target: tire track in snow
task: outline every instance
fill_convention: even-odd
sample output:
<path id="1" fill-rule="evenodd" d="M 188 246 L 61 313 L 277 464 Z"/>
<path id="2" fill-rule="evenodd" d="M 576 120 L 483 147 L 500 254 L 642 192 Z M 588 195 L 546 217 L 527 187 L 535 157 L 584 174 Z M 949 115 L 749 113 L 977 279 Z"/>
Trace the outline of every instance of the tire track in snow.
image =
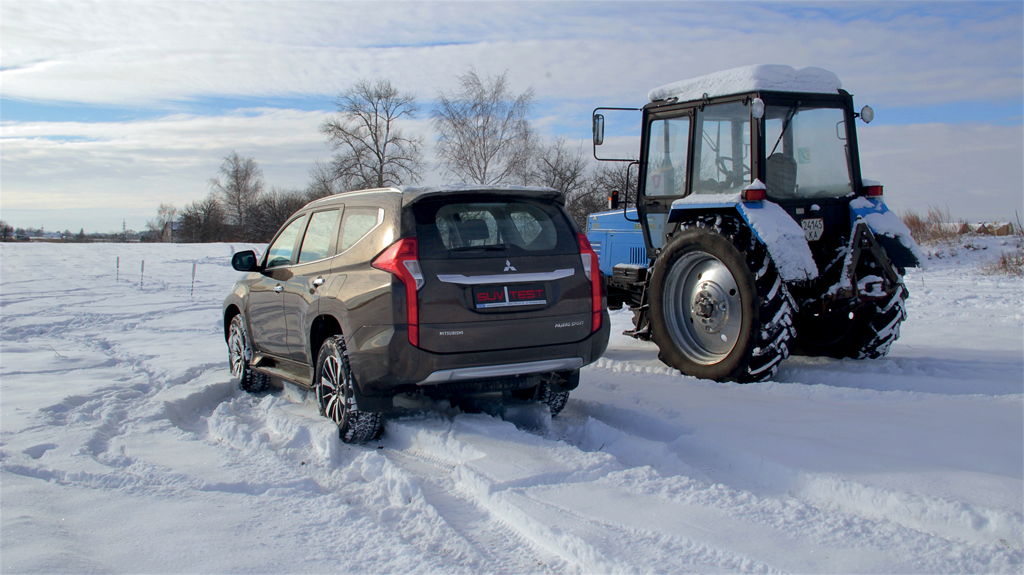
<path id="1" fill-rule="evenodd" d="M 497 520 L 539 549 L 558 556 L 576 572 L 588 573 L 611 572 L 737 571 L 770 573 L 775 570 L 764 563 L 681 533 L 651 530 L 631 521 L 623 522 L 617 513 L 577 509 L 579 501 L 567 506 L 547 495 L 563 489 L 592 503 L 596 500 L 586 495 L 623 469 L 609 454 L 582 451 L 566 443 L 532 435 L 494 417 L 479 415 L 461 415 L 449 421 L 434 418 L 388 421 L 388 444 L 399 453 L 398 458 L 414 457 L 445 469 L 451 480 L 449 497 L 460 499 L 470 497 Z M 625 494 L 615 486 L 611 486 L 611 502 Z"/>
<path id="2" fill-rule="evenodd" d="M 859 544 L 883 554 L 905 546 L 936 549 L 936 553 L 923 563 L 938 571 L 956 570 L 995 554 L 1005 569 L 1022 562 L 1024 555 L 1019 549 L 1010 549 L 1007 542 L 1020 540 L 1022 517 L 955 502 L 883 490 L 824 475 L 800 472 L 766 460 L 762 456 L 728 449 L 709 441 L 699 440 L 665 422 L 651 423 L 650 414 L 606 404 L 572 400 L 563 415 L 570 416 L 549 434 L 586 450 L 611 453 L 630 470 L 625 476 L 637 473 L 641 478 L 626 481 L 638 493 L 705 508 L 716 508 L 803 541 L 831 547 L 848 546 L 845 536 L 849 531 L 887 535 L 867 537 Z M 954 549 L 949 556 L 939 549 Z"/>
<path id="3" fill-rule="evenodd" d="M 439 462 L 424 454 L 390 448 L 382 453 L 393 463 L 417 479 L 427 501 L 447 524 L 467 542 L 480 557 L 481 564 L 473 566 L 481 572 L 502 573 L 547 573 L 564 572 L 569 565 L 562 558 L 537 548 L 528 538 L 483 506 L 469 493 L 460 488 L 457 478 L 453 477 L 454 467 Z"/>

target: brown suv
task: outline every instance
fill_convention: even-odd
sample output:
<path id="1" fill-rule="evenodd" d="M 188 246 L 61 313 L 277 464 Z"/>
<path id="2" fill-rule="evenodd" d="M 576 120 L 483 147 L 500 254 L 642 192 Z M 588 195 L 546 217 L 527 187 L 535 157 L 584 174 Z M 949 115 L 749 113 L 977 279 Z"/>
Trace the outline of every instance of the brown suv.
<path id="1" fill-rule="evenodd" d="M 494 392 L 543 401 L 556 416 L 579 381 L 579 368 L 598 359 L 608 345 L 609 325 L 604 288 L 596 254 L 565 210 L 563 195 L 552 189 L 453 187 L 445 188 L 393 188 L 343 193 L 309 203 L 284 224 L 261 259 L 251 250 L 234 254 L 232 266 L 245 273 L 224 302 L 224 326 L 232 372 L 246 391 L 263 391 L 272 375 L 316 392 L 321 413 L 337 423 L 344 442 L 364 442 L 379 435 L 382 413 L 392 408 L 395 395 L 409 393 L 448 397 Z"/>

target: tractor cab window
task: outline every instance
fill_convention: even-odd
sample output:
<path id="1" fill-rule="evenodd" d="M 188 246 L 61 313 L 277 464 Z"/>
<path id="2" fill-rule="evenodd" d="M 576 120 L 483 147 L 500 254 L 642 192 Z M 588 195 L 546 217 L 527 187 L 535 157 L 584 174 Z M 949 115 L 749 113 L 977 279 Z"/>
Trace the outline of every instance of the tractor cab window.
<path id="1" fill-rule="evenodd" d="M 645 194 L 649 196 L 680 196 L 686 193 L 687 162 L 690 126 L 690 116 L 653 120 L 648 131 Z"/>
<path id="2" fill-rule="evenodd" d="M 766 186 L 769 197 L 780 199 L 840 197 L 853 193 L 844 110 L 837 107 L 824 107 L 820 104 L 797 102 L 790 105 L 767 106 L 765 118 L 765 132 Z"/>
<path id="3" fill-rule="evenodd" d="M 703 111 L 698 111 L 695 119 L 698 137 L 694 141 L 693 194 L 706 194 L 737 193 L 750 182 L 750 153 L 751 147 L 749 106 L 741 101 L 706 106 Z"/>

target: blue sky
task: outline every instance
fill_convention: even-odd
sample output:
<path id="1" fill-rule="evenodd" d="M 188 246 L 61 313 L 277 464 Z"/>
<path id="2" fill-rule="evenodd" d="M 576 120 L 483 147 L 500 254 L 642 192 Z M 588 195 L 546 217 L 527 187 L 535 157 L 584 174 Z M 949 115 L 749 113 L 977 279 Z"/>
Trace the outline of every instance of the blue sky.
<path id="1" fill-rule="evenodd" d="M 387 77 L 401 89 L 415 93 L 425 111 L 405 128 L 434 140 L 427 113 L 438 91 L 454 89 L 457 76 L 472 66 L 485 75 L 507 72 L 514 91 L 535 90 L 534 123 L 546 138 L 564 136 L 587 147 L 590 111 L 598 105 L 640 106 L 651 87 L 728 68 L 760 63 L 819 66 L 836 72 L 859 104 L 876 108 L 876 122 L 859 128 L 865 175 L 886 184 L 886 199 L 895 210 L 935 204 L 966 220 L 1009 218 L 1022 207 L 1024 172 L 1024 4 L 1017 2 L 808 2 L 298 2 L 28 2 L 5 0 L 0 6 L 0 116 L 3 152 L 0 161 L 0 217 L 14 225 L 93 231 L 143 227 L 161 202 L 181 205 L 204 197 L 223 157 L 235 150 L 260 162 L 269 187 L 302 188 L 311 164 L 332 154 L 316 127 L 333 111 L 336 94 L 361 78 Z M 637 141 L 624 137 L 615 143 L 635 152 Z M 432 170 L 425 183 L 440 183 L 440 174 Z"/>

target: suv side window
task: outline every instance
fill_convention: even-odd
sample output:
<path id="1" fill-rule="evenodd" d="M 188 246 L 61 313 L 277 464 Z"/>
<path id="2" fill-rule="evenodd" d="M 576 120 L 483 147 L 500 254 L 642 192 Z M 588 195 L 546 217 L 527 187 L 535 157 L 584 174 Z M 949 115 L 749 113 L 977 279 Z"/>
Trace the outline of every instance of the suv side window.
<path id="1" fill-rule="evenodd" d="M 268 251 L 266 268 L 285 266 L 292 264 L 297 241 L 304 227 L 306 220 L 306 216 L 301 216 L 290 223 L 281 231 L 271 246 Z"/>
<path id="2" fill-rule="evenodd" d="M 336 236 L 339 210 L 335 209 L 327 211 L 316 212 L 312 214 L 301 246 L 298 263 L 302 263 L 321 259 L 329 257 L 332 240 Z"/>
<path id="3" fill-rule="evenodd" d="M 377 226 L 382 219 L 382 209 L 365 207 L 346 207 L 344 214 L 338 252 L 342 252 L 350 248 Z"/>

